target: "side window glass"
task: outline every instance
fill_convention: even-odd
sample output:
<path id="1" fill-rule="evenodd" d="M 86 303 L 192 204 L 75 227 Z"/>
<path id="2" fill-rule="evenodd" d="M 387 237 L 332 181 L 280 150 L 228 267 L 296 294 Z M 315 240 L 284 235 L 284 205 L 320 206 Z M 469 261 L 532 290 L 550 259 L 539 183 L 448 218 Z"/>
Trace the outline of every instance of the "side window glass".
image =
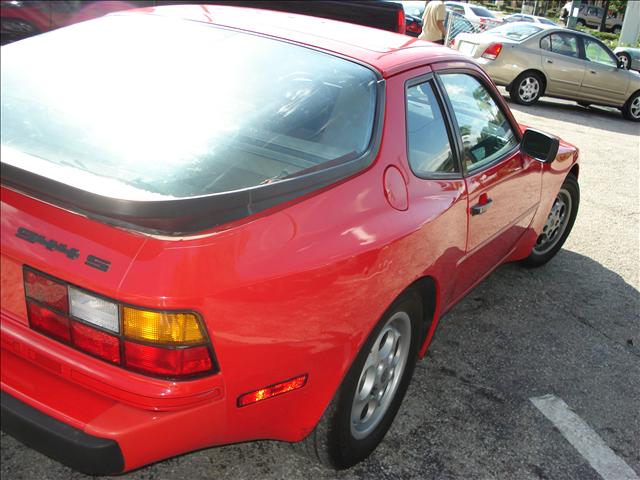
<path id="1" fill-rule="evenodd" d="M 433 91 L 431 83 L 426 82 L 408 88 L 406 94 L 408 159 L 412 170 L 417 176 L 427 176 L 434 173 L 455 173 L 455 163 L 444 119 L 439 105 Z"/>
<path id="2" fill-rule="evenodd" d="M 546 50 L 551 50 L 551 47 L 550 36 L 547 35 L 540 40 L 540 48 Z"/>
<path id="3" fill-rule="evenodd" d="M 505 115 L 491 96 L 488 90 L 474 77 L 464 74 L 444 74 L 441 78 L 453 108 L 464 146 L 464 163 L 467 170 L 473 170 L 481 168 L 493 162 L 503 156 L 517 145 L 518 141 Z"/>
<path id="4" fill-rule="evenodd" d="M 563 55 L 572 57 L 577 58 L 579 57 L 577 40 L 576 36 L 568 34 L 560 33 L 550 34 L 551 47 L 551 51 Z"/>
<path id="5" fill-rule="evenodd" d="M 617 67 L 617 63 L 606 50 L 601 44 L 590 39 L 585 37 L 583 38 L 585 50 L 585 55 L 587 60 L 601 64 L 613 67 Z"/>

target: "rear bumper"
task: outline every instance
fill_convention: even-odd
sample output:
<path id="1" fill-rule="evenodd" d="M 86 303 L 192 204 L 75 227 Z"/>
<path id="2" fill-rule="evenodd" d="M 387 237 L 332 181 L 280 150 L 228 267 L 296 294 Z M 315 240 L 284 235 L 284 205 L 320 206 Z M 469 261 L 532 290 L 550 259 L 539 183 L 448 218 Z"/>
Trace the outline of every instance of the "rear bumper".
<path id="1" fill-rule="evenodd" d="M 0 400 L 1 406 L 1 426 L 2 430 L 28 446 L 48 456 L 81 472 L 91 475 L 105 475 L 121 473 L 124 469 L 124 460 L 120 447 L 115 441 L 86 434 L 82 431 L 57 420 L 31 407 L 6 393 L 2 391 Z"/>

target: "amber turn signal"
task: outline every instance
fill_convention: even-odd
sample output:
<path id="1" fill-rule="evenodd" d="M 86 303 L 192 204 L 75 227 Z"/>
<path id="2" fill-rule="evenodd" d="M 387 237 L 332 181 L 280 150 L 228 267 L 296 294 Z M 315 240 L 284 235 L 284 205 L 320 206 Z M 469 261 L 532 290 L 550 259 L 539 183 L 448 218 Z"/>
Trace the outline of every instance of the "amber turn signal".
<path id="1" fill-rule="evenodd" d="M 179 313 L 150 311 L 124 306 L 122 311 L 124 335 L 130 339 L 163 344 L 183 344 L 201 343 L 205 341 L 197 316 L 192 313 Z"/>
<path id="2" fill-rule="evenodd" d="M 302 375 L 292 379 L 257 390 L 240 396 L 237 401 L 238 407 L 242 407 L 279 395 L 301 388 L 306 384 L 307 379 L 307 375 Z"/>

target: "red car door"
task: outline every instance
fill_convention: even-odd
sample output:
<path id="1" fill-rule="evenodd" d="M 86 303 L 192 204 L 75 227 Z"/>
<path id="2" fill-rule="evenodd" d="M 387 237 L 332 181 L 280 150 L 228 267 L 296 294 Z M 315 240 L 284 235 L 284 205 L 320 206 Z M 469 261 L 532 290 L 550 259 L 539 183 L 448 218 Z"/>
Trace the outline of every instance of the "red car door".
<path id="1" fill-rule="evenodd" d="M 458 276 L 453 297 L 454 301 L 472 287 L 503 261 L 530 224 L 540 200 L 542 163 L 521 155 L 519 147 L 520 133 L 495 95 L 495 89 L 488 85 L 481 76 L 472 72 L 455 71 L 442 73 L 437 76 L 447 97 L 457 132 L 468 196 L 468 227 L 466 252 L 458 265 Z"/>

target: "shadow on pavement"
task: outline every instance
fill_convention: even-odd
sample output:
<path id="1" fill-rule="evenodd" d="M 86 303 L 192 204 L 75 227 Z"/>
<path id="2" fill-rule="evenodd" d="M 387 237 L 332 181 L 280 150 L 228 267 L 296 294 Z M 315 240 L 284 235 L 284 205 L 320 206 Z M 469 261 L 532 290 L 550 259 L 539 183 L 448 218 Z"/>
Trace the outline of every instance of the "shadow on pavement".
<path id="1" fill-rule="evenodd" d="M 630 135 L 638 135 L 640 132 L 640 123 L 630 121 L 625 119 L 622 115 L 621 111 L 615 108 L 599 106 L 582 107 L 573 102 L 567 103 L 546 98 L 539 101 L 534 105 L 530 106 L 526 106 L 520 105 L 512 101 L 508 96 L 503 95 L 509 104 L 510 109 L 523 113 L 532 115 L 551 116 L 557 120 L 573 123 L 577 126 L 592 127 L 608 131 Z"/>

